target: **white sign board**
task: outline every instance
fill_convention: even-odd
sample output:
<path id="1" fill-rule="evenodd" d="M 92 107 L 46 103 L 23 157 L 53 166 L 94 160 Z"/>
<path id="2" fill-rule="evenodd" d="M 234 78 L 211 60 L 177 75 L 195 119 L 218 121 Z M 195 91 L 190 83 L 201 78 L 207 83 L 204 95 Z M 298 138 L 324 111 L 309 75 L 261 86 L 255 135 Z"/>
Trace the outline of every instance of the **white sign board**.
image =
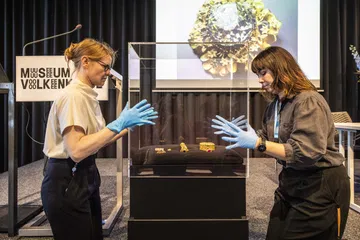
<path id="1" fill-rule="evenodd" d="M 71 63 L 69 69 L 63 55 L 60 56 L 16 56 L 16 102 L 25 102 L 48 101 L 54 101 L 58 95 L 71 81 L 71 79 L 74 68 Z M 98 95 L 97 99 L 101 101 L 108 101 L 108 82 L 107 80 L 102 88 L 94 88 Z"/>

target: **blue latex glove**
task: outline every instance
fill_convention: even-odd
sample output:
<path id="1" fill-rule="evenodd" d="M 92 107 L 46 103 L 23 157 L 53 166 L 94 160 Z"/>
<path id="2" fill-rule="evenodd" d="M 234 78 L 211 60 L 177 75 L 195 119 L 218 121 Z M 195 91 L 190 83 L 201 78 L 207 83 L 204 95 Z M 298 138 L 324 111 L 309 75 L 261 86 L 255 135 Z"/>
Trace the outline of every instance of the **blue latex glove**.
<path id="1" fill-rule="evenodd" d="M 158 112 L 154 111 L 153 110 L 151 114 L 150 112 L 147 116 L 143 117 L 144 120 L 152 120 L 158 118 Z M 129 127 L 129 130 L 133 131 L 136 126 L 140 126 L 144 125 L 144 123 L 141 123 L 137 124 L 135 126 Z M 152 122 L 151 124 L 154 125 L 156 124 Z"/>
<path id="2" fill-rule="evenodd" d="M 216 116 L 217 119 L 212 119 L 213 124 L 214 123 L 218 125 L 211 125 L 211 127 L 220 130 L 226 134 L 230 136 L 231 137 L 227 137 L 223 136 L 222 139 L 225 141 L 235 143 L 235 144 L 227 146 L 226 149 L 230 149 L 238 147 L 245 148 L 255 149 L 256 145 L 256 143 L 259 137 L 257 135 L 254 129 L 248 124 L 247 125 L 247 131 L 242 130 L 242 129 L 231 122 L 228 121 L 220 116 Z"/>
<path id="3" fill-rule="evenodd" d="M 235 119 L 233 118 L 231 122 L 237 126 L 241 129 L 243 129 L 247 128 L 247 119 L 243 119 L 245 118 L 245 115 L 243 115 L 239 116 L 239 117 Z M 221 130 L 222 131 L 213 132 L 218 135 L 219 134 L 226 134 L 225 132 Z M 213 123 L 214 122 L 219 125 L 222 124 L 221 122 L 215 119 L 213 119 Z"/>
<path id="4" fill-rule="evenodd" d="M 158 118 L 158 112 L 154 111 L 153 112 L 153 113 L 148 115 L 148 116 L 144 118 L 146 120 L 150 120 Z M 136 126 L 141 126 L 145 124 L 143 123 L 139 123 L 141 124 L 138 124 L 134 126 L 127 128 L 131 131 L 135 131 L 134 130 Z M 155 124 L 154 122 L 153 126 Z"/>
<path id="5" fill-rule="evenodd" d="M 128 102 L 118 118 L 112 122 L 107 125 L 107 128 L 116 133 L 120 133 L 124 129 L 133 127 L 137 125 L 145 125 L 149 124 L 154 125 L 155 123 L 149 120 L 155 119 L 158 118 L 157 113 L 151 105 L 144 99 L 131 108 L 129 108 L 129 104 Z"/>

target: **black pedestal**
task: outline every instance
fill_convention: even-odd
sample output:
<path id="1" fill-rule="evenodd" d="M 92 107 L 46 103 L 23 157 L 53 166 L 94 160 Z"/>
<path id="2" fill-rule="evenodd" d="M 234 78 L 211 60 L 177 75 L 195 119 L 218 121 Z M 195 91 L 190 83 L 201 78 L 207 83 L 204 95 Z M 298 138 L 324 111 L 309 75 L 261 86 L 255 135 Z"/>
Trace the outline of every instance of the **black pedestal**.
<path id="1" fill-rule="evenodd" d="M 249 232 L 248 227 L 248 221 L 246 217 L 246 195 L 245 190 L 246 178 L 219 176 L 198 177 L 194 176 L 169 177 L 157 176 L 152 177 L 130 176 L 130 217 L 128 225 L 128 240 L 153 239 L 193 239 L 220 240 L 218 239 L 237 240 L 248 239 Z"/>
<path id="2" fill-rule="evenodd" d="M 38 205 L 19 205 L 17 211 L 17 223 L 16 227 L 17 229 L 33 218 L 37 215 L 42 211 L 43 207 Z M 7 205 L 4 205 L 0 206 L 0 233 L 4 233 L 8 232 L 8 217 L 9 219 L 8 212 L 8 207 Z"/>
<path id="3" fill-rule="evenodd" d="M 248 219 L 197 219 L 193 220 L 189 219 L 179 220 L 181 219 L 145 220 L 135 220 L 134 218 L 130 218 L 128 224 L 128 239 L 131 240 L 137 239 L 176 240 L 218 240 L 222 239 L 231 240 L 236 240 L 249 239 L 248 223 Z"/>

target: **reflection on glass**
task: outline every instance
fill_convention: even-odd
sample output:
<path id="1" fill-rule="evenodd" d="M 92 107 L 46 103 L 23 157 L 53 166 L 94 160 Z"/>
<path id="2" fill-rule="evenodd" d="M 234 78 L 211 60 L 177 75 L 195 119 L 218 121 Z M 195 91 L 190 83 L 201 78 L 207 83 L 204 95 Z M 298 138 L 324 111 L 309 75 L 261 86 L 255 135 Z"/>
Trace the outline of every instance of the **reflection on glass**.
<path id="1" fill-rule="evenodd" d="M 244 149 L 226 150 L 225 148 L 228 143 L 222 140 L 220 135 L 214 135 L 214 130 L 211 126 L 212 120 L 217 114 L 223 116 L 229 120 L 243 115 L 247 116 L 249 99 L 248 72 L 244 66 L 235 73 L 222 76 L 213 76 L 203 69 L 203 62 L 194 54 L 189 42 L 184 43 L 131 43 L 129 50 L 129 100 L 131 107 L 143 99 L 147 99 L 158 113 L 159 118 L 154 120 L 156 126 L 142 126 L 134 129 L 129 134 L 129 157 L 131 161 L 131 175 L 140 177 L 161 176 L 198 176 L 202 177 L 221 176 L 229 176 L 238 178 L 247 177 L 247 169 L 248 151 Z M 248 47 L 239 42 L 228 47 L 229 49 L 242 47 L 244 51 L 244 56 L 248 56 Z M 222 64 L 227 64 L 235 61 L 231 55 L 227 58 L 216 58 Z M 205 47 L 216 47 L 216 43 L 200 43 Z"/>

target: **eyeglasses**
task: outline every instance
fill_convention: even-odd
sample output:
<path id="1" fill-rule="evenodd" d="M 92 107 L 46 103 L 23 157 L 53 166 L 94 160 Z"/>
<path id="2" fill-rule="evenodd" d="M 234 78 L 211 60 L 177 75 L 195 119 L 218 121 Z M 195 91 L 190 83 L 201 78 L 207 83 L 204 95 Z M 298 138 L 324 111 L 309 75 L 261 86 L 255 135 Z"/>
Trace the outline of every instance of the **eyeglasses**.
<path id="1" fill-rule="evenodd" d="M 111 66 L 107 64 L 106 64 L 100 60 L 96 60 L 97 63 L 101 65 L 104 69 L 105 73 L 106 72 L 111 69 Z"/>

